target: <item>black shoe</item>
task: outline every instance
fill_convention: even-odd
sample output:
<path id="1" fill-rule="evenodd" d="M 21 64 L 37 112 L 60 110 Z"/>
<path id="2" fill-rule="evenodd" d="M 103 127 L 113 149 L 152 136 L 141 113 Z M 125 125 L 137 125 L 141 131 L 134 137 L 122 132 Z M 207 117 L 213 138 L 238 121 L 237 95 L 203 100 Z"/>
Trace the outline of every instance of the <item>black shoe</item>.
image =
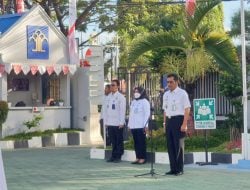
<path id="1" fill-rule="evenodd" d="M 136 160 L 132 162 L 130 163 L 132 164 L 139 164 L 138 161 L 140 160 Z"/>
<path id="2" fill-rule="evenodd" d="M 112 162 L 117 163 L 121 162 L 121 159 L 113 159 L 115 160 Z"/>
<path id="3" fill-rule="evenodd" d="M 176 173 L 177 172 L 170 171 L 168 172 L 166 172 L 165 175 L 175 175 Z"/>
<path id="4" fill-rule="evenodd" d="M 106 160 L 106 162 L 114 162 L 115 160 L 115 159 L 111 157 L 110 159 Z"/>
<path id="5" fill-rule="evenodd" d="M 183 171 L 175 173 L 175 176 L 178 176 L 183 175 L 184 172 Z"/>

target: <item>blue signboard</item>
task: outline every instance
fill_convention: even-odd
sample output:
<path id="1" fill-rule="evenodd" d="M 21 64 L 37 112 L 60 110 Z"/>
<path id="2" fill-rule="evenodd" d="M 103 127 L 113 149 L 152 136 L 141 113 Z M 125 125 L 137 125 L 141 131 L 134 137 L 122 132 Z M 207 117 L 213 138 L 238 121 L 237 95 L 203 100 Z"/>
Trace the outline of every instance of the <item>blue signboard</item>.
<path id="1" fill-rule="evenodd" d="M 27 58 L 30 59 L 49 59 L 49 43 L 48 26 L 27 26 Z"/>

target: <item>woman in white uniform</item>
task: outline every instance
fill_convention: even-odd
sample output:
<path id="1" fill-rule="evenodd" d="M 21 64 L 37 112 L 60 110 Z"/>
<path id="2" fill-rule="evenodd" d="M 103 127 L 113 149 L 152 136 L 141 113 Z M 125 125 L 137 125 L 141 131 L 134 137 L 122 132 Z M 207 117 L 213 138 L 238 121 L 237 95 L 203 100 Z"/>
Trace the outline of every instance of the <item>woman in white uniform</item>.
<path id="1" fill-rule="evenodd" d="M 132 102 L 131 102 L 129 118 L 128 127 L 130 129 L 133 136 L 134 142 L 134 147 L 136 155 L 136 160 L 131 164 L 142 164 L 146 163 L 146 134 L 148 123 L 148 122 L 150 115 L 150 104 L 148 100 L 148 98 L 145 91 L 142 87 L 137 87 L 135 88 L 134 89 L 134 98 Z"/>

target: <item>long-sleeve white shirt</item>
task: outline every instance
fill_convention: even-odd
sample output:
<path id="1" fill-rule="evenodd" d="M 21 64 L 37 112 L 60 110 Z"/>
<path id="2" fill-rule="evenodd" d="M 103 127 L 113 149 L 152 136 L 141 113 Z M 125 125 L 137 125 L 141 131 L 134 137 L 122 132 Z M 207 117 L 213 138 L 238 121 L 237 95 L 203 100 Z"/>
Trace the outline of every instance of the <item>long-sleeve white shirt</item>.
<path id="1" fill-rule="evenodd" d="M 119 92 L 118 91 L 114 93 L 110 93 L 107 98 L 107 102 L 105 106 L 104 107 L 103 114 L 104 124 L 110 126 L 117 126 L 124 125 L 125 123 L 126 105 L 126 100 L 124 96 Z"/>
<path id="2" fill-rule="evenodd" d="M 100 115 L 100 119 L 103 119 L 104 117 L 104 111 L 106 106 L 107 108 L 108 99 L 108 95 L 104 95 L 102 103 L 101 111 Z"/>
<path id="3" fill-rule="evenodd" d="M 150 116 L 150 104 L 148 100 L 146 99 L 140 99 L 138 100 L 134 100 L 131 102 L 129 118 L 128 127 L 131 129 L 143 128 L 147 126 L 148 120 Z"/>

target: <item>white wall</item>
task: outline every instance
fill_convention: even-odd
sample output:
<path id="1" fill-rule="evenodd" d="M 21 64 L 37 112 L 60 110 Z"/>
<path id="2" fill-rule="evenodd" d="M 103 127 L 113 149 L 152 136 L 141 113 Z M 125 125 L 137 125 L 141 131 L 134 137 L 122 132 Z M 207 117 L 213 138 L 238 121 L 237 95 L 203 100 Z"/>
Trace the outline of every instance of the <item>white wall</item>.
<path id="1" fill-rule="evenodd" d="M 35 115 L 39 115 L 41 114 L 43 118 L 40 122 L 40 127 L 32 129 L 29 131 L 39 130 L 43 131 L 49 129 L 55 129 L 59 127 L 59 125 L 63 128 L 70 128 L 70 107 L 62 107 L 52 106 L 50 107 L 40 107 L 41 111 L 42 112 L 35 112 L 37 113 L 32 112 L 32 107 L 22 107 L 10 108 L 6 122 L 3 125 L 2 133 L 3 137 L 5 136 L 12 135 L 14 134 L 23 132 L 28 130 L 24 124 L 23 123 L 23 122 L 32 120 Z"/>

